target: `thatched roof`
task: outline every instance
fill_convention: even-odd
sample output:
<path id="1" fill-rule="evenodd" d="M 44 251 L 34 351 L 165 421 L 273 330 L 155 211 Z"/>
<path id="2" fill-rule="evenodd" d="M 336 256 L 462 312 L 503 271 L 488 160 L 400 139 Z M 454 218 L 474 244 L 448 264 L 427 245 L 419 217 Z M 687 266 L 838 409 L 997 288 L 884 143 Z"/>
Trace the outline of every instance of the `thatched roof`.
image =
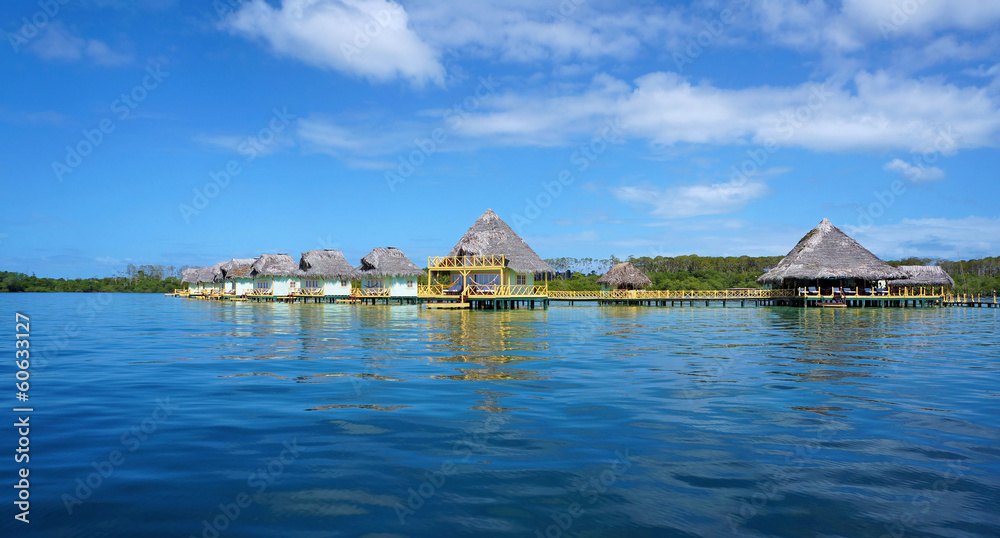
<path id="1" fill-rule="evenodd" d="M 405 253 L 394 247 L 383 248 L 377 247 L 361 259 L 361 265 L 354 271 L 353 278 L 363 278 L 368 277 L 377 278 L 403 276 L 420 276 L 424 274 L 423 270 L 406 257 Z"/>
<path id="2" fill-rule="evenodd" d="M 940 266 L 898 266 L 899 269 L 908 275 L 908 279 L 894 280 L 890 284 L 897 286 L 954 286 L 954 281 L 950 275 Z"/>
<path id="3" fill-rule="evenodd" d="M 341 251 L 326 249 L 324 250 L 312 250 L 302 253 L 299 265 L 299 276 L 308 277 L 350 279 L 355 269 L 346 259 Z"/>
<path id="4" fill-rule="evenodd" d="M 612 288 L 625 288 L 640 289 L 652 285 L 651 280 L 635 266 L 628 262 L 624 262 L 615 265 L 597 280 L 598 284 L 606 285 Z"/>
<path id="5" fill-rule="evenodd" d="M 194 278 L 194 283 L 211 283 L 215 282 L 216 277 L 221 274 L 221 264 L 224 262 L 219 262 L 214 266 L 202 267 L 197 269 Z"/>
<path id="6" fill-rule="evenodd" d="M 220 274 L 216 275 L 216 282 L 243 277 L 247 277 L 250 270 L 256 259 L 233 259 L 223 263 L 219 266 L 220 270 Z"/>
<path id="7" fill-rule="evenodd" d="M 555 272 L 553 268 L 541 259 L 519 235 L 491 209 L 487 209 L 468 230 L 447 256 L 506 255 L 507 267 L 521 273 Z"/>
<path id="8" fill-rule="evenodd" d="M 288 254 L 264 254 L 257 258 L 254 262 L 248 274 L 250 277 L 267 276 L 293 276 L 297 274 L 298 270 L 298 265 Z"/>
<path id="9" fill-rule="evenodd" d="M 186 283 L 193 284 L 198 282 L 197 278 L 199 272 L 201 268 L 195 268 L 191 267 L 182 271 L 182 277 L 181 282 Z"/>
<path id="10" fill-rule="evenodd" d="M 888 280 L 908 277 L 903 272 L 888 265 L 833 225 L 828 219 L 824 218 L 818 226 L 805 235 L 791 251 L 772 269 L 757 279 L 760 284 L 780 284 L 787 279 L 809 280 L 826 279 L 861 279 L 867 281 Z"/>

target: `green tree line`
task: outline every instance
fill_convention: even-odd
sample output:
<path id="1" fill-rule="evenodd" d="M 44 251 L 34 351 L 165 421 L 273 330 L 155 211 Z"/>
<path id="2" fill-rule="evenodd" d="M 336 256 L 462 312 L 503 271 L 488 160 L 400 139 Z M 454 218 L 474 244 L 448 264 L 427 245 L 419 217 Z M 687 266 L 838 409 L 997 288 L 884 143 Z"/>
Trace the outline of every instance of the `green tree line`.
<path id="1" fill-rule="evenodd" d="M 159 265 L 139 265 L 129 264 L 124 269 L 109 277 L 97 277 L 72 279 L 39 277 L 16 272 L 0 271 L 0 292 L 124 292 L 147 293 L 165 293 L 181 287 L 180 274 L 187 266 L 179 267 Z"/>

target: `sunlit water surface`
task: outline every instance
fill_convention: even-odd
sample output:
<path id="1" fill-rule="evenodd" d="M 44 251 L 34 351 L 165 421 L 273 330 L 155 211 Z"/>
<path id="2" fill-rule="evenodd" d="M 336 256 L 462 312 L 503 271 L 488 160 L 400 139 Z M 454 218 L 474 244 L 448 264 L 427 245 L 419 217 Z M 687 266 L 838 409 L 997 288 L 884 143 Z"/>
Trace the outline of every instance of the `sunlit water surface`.
<path id="1" fill-rule="evenodd" d="M 0 294 L 12 350 L 15 310 L 31 316 L 31 505 L 29 526 L 13 520 L 16 432 L 8 425 L 1 469 L 7 490 L 2 534 L 64 536 L 550 536 L 1000 536 L 1000 309 L 824 309 L 554 306 L 546 310 L 439 312 L 412 306 L 234 304 L 126 294 Z M 15 406 L 13 360 L 5 367 L 10 407 Z"/>

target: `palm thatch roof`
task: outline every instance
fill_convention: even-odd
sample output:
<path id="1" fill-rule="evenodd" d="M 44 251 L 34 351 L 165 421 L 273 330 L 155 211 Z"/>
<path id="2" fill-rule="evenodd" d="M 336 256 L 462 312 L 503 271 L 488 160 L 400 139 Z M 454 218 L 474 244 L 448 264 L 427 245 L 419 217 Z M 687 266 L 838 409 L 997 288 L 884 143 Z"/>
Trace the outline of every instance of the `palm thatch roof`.
<path id="1" fill-rule="evenodd" d="M 346 259 L 341 251 L 326 249 L 324 250 L 312 250 L 302 253 L 299 265 L 299 276 L 307 277 L 349 279 L 356 270 Z"/>
<path id="2" fill-rule="evenodd" d="M 951 276 L 940 266 L 900 266 L 897 268 L 907 274 L 909 278 L 898 280 L 893 280 L 891 284 L 897 286 L 954 286 L 955 283 Z"/>
<path id="3" fill-rule="evenodd" d="M 288 254 L 264 254 L 257 258 L 252 265 L 248 274 L 250 277 L 267 276 L 293 276 L 297 274 L 298 270 L 298 265 Z"/>
<path id="4" fill-rule="evenodd" d="M 233 279 L 247 276 L 253 264 L 256 259 L 231 259 L 230 261 L 224 262 L 219 266 L 220 274 L 216 275 L 216 281 L 219 282 L 229 279 Z"/>
<path id="5" fill-rule="evenodd" d="M 624 262 L 615 265 L 597 280 L 598 284 L 606 285 L 612 288 L 619 289 L 623 288 L 630 289 L 641 289 L 646 287 L 652 285 L 651 280 L 635 266 L 628 262 Z"/>
<path id="6" fill-rule="evenodd" d="M 853 279 L 871 281 L 907 278 L 905 273 L 888 265 L 833 225 L 828 219 L 824 218 L 819 225 L 804 236 L 788 254 L 773 268 L 757 279 L 760 284 L 780 284 L 786 280 Z"/>
<path id="7" fill-rule="evenodd" d="M 507 263 L 507 267 L 521 273 L 555 272 L 553 268 L 539 257 L 519 235 L 491 209 L 487 209 L 468 230 L 447 256 L 505 255 Z"/>
<path id="8" fill-rule="evenodd" d="M 194 278 L 195 278 L 194 283 L 212 283 L 216 281 L 216 277 L 221 274 L 221 264 L 224 262 L 220 262 L 215 265 L 198 268 Z"/>
<path id="9" fill-rule="evenodd" d="M 184 269 L 182 272 L 182 277 L 181 282 L 184 283 L 193 284 L 198 282 L 197 278 L 199 272 L 201 268 L 193 268 Z"/>
<path id="10" fill-rule="evenodd" d="M 420 276 L 424 274 L 423 270 L 406 257 L 405 253 L 394 247 L 377 247 L 361 259 L 361 264 L 353 274 L 353 278 L 363 278 L 367 277 L 378 278 L 404 276 Z"/>

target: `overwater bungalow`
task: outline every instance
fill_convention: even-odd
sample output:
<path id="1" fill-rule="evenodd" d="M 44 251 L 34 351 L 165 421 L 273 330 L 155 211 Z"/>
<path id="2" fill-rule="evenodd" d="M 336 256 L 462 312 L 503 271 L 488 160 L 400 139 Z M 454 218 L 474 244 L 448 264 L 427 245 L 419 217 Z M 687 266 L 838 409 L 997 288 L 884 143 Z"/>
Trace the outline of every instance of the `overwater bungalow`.
<path id="1" fill-rule="evenodd" d="M 833 225 L 828 219 L 824 218 L 817 227 L 806 234 L 776 266 L 757 279 L 758 283 L 768 287 L 794 290 L 799 303 L 807 305 L 818 303 L 821 298 L 843 299 L 889 296 L 888 281 L 909 278 L 904 272 L 887 264 Z"/>
<path id="2" fill-rule="evenodd" d="M 285 297 L 294 296 L 299 286 L 299 279 L 298 274 L 299 266 L 288 254 L 264 254 L 257 258 L 252 265 L 248 274 L 253 281 L 253 289 L 250 294 L 251 297 Z"/>
<path id="3" fill-rule="evenodd" d="M 497 307 L 513 305 L 520 301 L 540 301 L 547 304 L 547 274 L 555 271 L 550 265 L 541 259 L 521 237 L 491 209 L 487 209 L 475 222 L 447 255 L 442 257 L 430 257 L 428 261 L 428 285 L 421 297 L 465 301 L 474 300 L 488 301 L 490 306 Z M 439 275 L 446 275 L 446 285 L 437 281 Z M 546 275 L 544 282 L 535 282 L 538 274 Z"/>
<path id="4" fill-rule="evenodd" d="M 615 265 L 597 280 L 596 282 L 602 286 L 602 291 L 625 290 L 641 290 L 652 285 L 651 281 L 648 277 L 632 264 L 628 262 L 624 262 Z"/>
<path id="5" fill-rule="evenodd" d="M 181 282 L 184 286 L 186 293 L 190 294 L 197 290 L 197 277 L 199 268 L 192 268 L 183 269 L 182 274 Z"/>
<path id="6" fill-rule="evenodd" d="M 214 266 L 209 266 L 198 268 L 194 273 L 194 279 L 196 287 L 192 290 L 191 294 L 201 296 L 210 296 L 218 294 L 218 287 L 215 282 L 221 263 Z"/>
<path id="7" fill-rule="evenodd" d="M 220 265 L 220 274 L 216 276 L 216 280 L 222 287 L 222 294 L 228 296 L 244 296 L 250 294 L 253 289 L 253 279 L 248 276 L 255 259 L 233 259 Z"/>
<path id="8" fill-rule="evenodd" d="M 424 274 L 422 269 L 415 264 L 400 250 L 394 247 L 377 247 L 361 259 L 361 264 L 357 267 L 352 275 L 353 279 L 359 279 L 362 287 L 352 290 L 352 295 L 361 298 L 417 298 L 417 279 Z"/>
<path id="9" fill-rule="evenodd" d="M 346 259 L 341 251 L 329 249 L 322 250 L 312 250 L 302 253 L 299 265 L 298 275 L 301 280 L 301 287 L 296 295 L 307 297 L 348 297 L 351 292 L 351 281 L 355 269 Z"/>
<path id="10" fill-rule="evenodd" d="M 894 280 L 889 282 L 890 287 L 895 288 L 909 288 L 910 290 L 927 291 L 935 292 L 939 287 L 943 293 L 944 288 L 954 287 L 955 283 L 951 276 L 941 266 L 899 266 L 898 269 L 905 273 L 909 277 L 901 280 Z"/>

